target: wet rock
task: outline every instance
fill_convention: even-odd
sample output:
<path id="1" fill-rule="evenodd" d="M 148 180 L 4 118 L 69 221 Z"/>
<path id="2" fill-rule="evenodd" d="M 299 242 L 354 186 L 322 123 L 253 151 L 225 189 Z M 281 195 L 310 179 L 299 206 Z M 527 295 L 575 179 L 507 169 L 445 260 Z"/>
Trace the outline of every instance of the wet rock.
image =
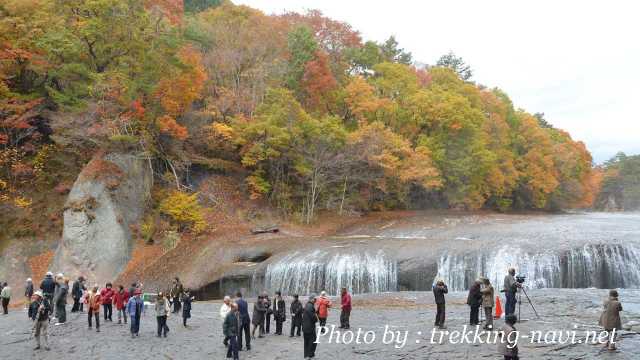
<path id="1" fill-rule="evenodd" d="M 81 275 L 88 276 L 91 282 L 102 282 L 108 279 L 112 279 L 123 270 L 130 258 L 133 245 L 131 227 L 138 222 L 144 211 L 150 192 L 152 179 L 148 163 L 145 159 L 132 154 L 112 154 L 97 156 L 83 169 L 70 192 L 65 206 L 63 235 L 51 268 L 56 272 L 61 271 L 72 278 Z"/>

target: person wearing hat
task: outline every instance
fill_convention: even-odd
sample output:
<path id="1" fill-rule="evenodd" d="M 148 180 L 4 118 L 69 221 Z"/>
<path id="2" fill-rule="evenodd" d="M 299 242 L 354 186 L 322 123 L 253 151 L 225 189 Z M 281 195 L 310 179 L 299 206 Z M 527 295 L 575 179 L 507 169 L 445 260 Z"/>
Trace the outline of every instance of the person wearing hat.
<path id="1" fill-rule="evenodd" d="M 30 307 L 31 299 L 32 298 L 34 293 L 34 289 L 33 282 L 31 278 L 26 279 L 25 290 L 25 294 L 24 292 L 26 308 L 28 309 Z"/>
<path id="2" fill-rule="evenodd" d="M 29 316 L 34 322 L 34 335 L 36 343 L 35 351 L 41 348 L 41 338 L 44 337 L 44 346 L 45 350 L 49 350 L 48 333 L 49 317 L 52 309 L 50 303 L 43 295 L 42 291 L 36 291 L 33 296 L 33 300 L 30 305 L 29 310 Z"/>
<path id="3" fill-rule="evenodd" d="M 129 300 L 127 304 L 127 311 L 129 314 L 131 325 L 130 329 L 132 338 L 139 336 L 139 333 L 141 316 L 144 306 L 143 300 L 141 298 L 142 291 L 137 287 L 134 291 L 133 296 Z"/>
<path id="4" fill-rule="evenodd" d="M 47 272 L 45 277 L 41 283 L 40 288 L 42 291 L 44 298 L 46 298 L 49 302 L 50 304 L 52 301 L 56 286 L 53 276 L 53 272 Z"/>
<path id="5" fill-rule="evenodd" d="M 493 316 L 494 296 L 495 292 L 493 286 L 488 278 L 482 278 L 483 285 L 480 290 L 482 295 L 482 306 L 484 309 L 486 322 L 484 328 L 486 330 L 493 330 Z"/>
<path id="6" fill-rule="evenodd" d="M 503 355 L 505 360 L 519 360 L 519 352 L 517 344 L 517 331 L 514 325 L 517 321 L 517 317 L 513 314 L 505 315 L 505 323 L 502 327 L 499 334 L 498 348 L 498 352 Z"/>
<path id="7" fill-rule="evenodd" d="M 281 291 L 276 291 L 276 295 L 273 301 L 273 307 L 272 307 L 274 315 L 274 319 L 276 323 L 276 328 L 275 335 L 282 335 L 283 324 L 286 320 L 286 304 L 284 299 L 281 295 Z"/>
<path id="8" fill-rule="evenodd" d="M 302 316 L 302 328 L 304 343 L 304 359 L 310 359 L 315 357 L 315 351 L 317 346 L 316 342 L 316 324 L 318 321 L 318 316 L 315 309 L 315 305 L 316 301 L 315 296 L 313 294 L 309 296 L 307 304 L 305 306 Z"/>
<path id="9" fill-rule="evenodd" d="M 4 316 L 8 314 L 8 306 L 10 301 L 11 295 L 11 289 L 7 282 L 2 283 L 2 291 L 0 291 L 0 297 L 2 304 L 3 312 Z"/>
<path id="10" fill-rule="evenodd" d="M 318 300 L 317 301 L 317 309 L 318 317 L 321 329 L 321 333 L 323 333 L 327 330 L 325 328 L 329 310 L 332 304 L 330 300 L 326 295 L 326 291 L 322 291 Z"/>
<path id="11" fill-rule="evenodd" d="M 293 295 L 294 300 L 292 302 L 290 306 L 290 310 L 292 318 L 291 326 L 290 337 L 294 337 L 294 331 L 298 337 L 301 336 L 301 330 L 303 310 L 303 305 L 299 300 L 299 296 L 296 294 Z"/>

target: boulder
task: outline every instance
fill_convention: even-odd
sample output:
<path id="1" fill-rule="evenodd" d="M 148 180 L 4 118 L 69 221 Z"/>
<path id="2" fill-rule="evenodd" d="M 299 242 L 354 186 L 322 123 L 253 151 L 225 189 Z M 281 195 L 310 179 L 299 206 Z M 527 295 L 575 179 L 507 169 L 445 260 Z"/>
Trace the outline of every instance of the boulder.
<path id="1" fill-rule="evenodd" d="M 62 272 L 69 277 L 74 278 L 80 275 L 87 277 L 91 283 L 115 279 L 124 269 L 130 259 L 133 247 L 132 232 L 131 226 L 137 224 L 143 215 L 152 186 L 152 174 L 147 160 L 143 157 L 132 154 L 111 153 L 106 155 L 96 155 L 83 169 L 72 187 L 65 205 L 63 233 L 51 267 L 53 272 Z"/>

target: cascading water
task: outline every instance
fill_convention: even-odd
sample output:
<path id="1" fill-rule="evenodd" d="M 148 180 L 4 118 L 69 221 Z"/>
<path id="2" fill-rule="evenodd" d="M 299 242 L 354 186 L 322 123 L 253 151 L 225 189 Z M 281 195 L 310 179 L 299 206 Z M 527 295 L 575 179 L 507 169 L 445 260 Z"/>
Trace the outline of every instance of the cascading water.
<path id="1" fill-rule="evenodd" d="M 528 252 L 518 247 L 503 246 L 493 254 L 481 253 L 451 254 L 446 253 L 439 259 L 437 279 L 443 279 L 452 290 L 467 290 L 473 280 L 481 276 L 489 278 L 496 288 L 501 289 L 503 280 L 508 268 L 514 267 L 518 274 L 526 276 L 525 286 L 532 288 L 640 288 L 640 247 L 634 245 L 610 244 L 589 244 L 565 251 L 551 250 L 544 252 Z"/>
<path id="2" fill-rule="evenodd" d="M 397 290 L 397 267 L 396 262 L 387 258 L 382 250 L 375 253 L 363 252 L 359 253 L 351 252 L 341 252 L 337 253 L 323 250 L 314 250 L 309 252 L 303 252 L 297 251 L 286 255 L 277 261 L 268 265 L 264 274 L 264 289 L 281 290 L 283 294 L 303 294 L 317 293 L 324 290 L 328 293 L 337 295 L 342 287 L 347 287 L 352 293 L 373 293 Z M 258 290 L 261 286 L 259 278 L 254 278 L 253 288 Z"/>

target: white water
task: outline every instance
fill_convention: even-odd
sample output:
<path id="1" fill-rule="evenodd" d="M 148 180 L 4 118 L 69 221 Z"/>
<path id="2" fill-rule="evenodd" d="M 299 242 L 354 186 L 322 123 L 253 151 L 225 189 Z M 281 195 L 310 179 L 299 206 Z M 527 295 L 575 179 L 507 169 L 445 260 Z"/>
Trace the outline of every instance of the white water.
<path id="1" fill-rule="evenodd" d="M 511 247 L 503 246 L 493 253 L 443 254 L 439 261 L 437 279 L 443 279 L 452 290 L 465 290 L 469 288 L 470 282 L 481 276 L 489 278 L 496 288 L 501 289 L 503 280 L 508 268 L 514 267 L 518 274 L 526 276 L 526 286 L 530 288 L 586 288 L 590 287 L 603 288 L 640 288 L 640 248 L 634 245 L 602 244 L 589 244 L 566 251 L 551 250 L 537 253 L 524 251 L 519 247 Z"/>
<path id="2" fill-rule="evenodd" d="M 323 250 L 315 250 L 307 252 L 293 252 L 268 265 L 264 275 L 264 289 L 281 290 L 283 294 L 303 294 L 318 293 L 323 290 L 330 294 L 338 295 L 341 287 L 347 287 L 351 293 L 374 293 L 397 290 L 397 266 L 395 261 L 386 258 L 384 252 L 380 250 L 374 253 L 364 252 L 331 252 Z M 254 284 L 254 289 L 258 289 L 260 284 Z"/>

